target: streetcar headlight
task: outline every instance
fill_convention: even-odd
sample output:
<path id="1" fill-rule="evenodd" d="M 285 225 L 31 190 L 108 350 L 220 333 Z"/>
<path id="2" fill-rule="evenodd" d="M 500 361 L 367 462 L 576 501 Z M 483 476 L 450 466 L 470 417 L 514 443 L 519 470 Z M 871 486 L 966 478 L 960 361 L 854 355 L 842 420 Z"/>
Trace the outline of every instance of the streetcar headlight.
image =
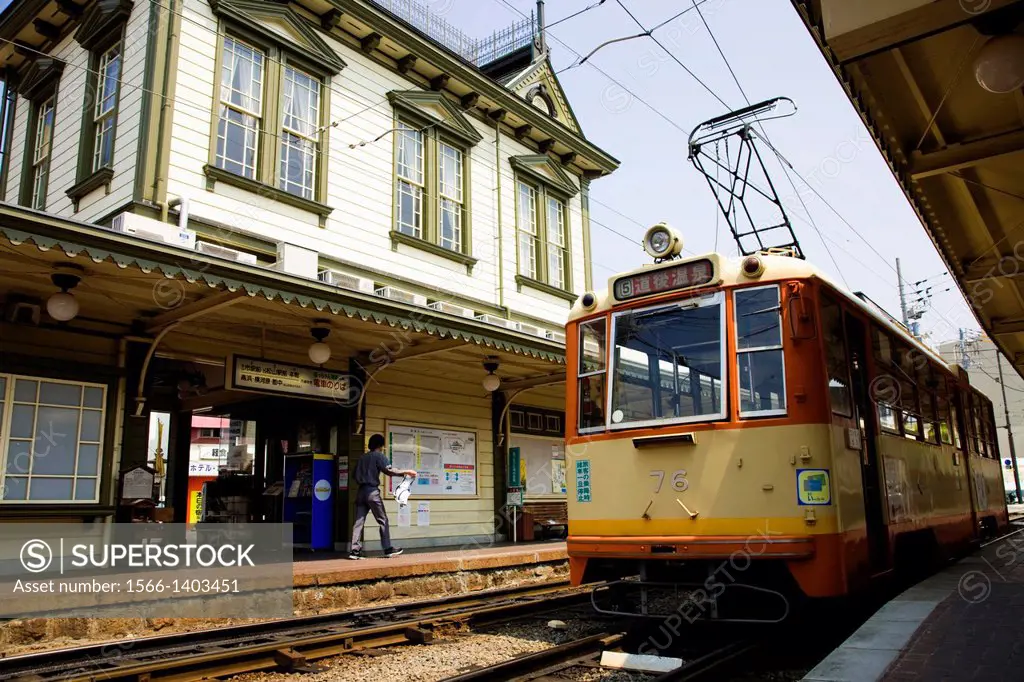
<path id="1" fill-rule="evenodd" d="M 662 259 L 677 255 L 682 251 L 682 241 L 680 236 L 670 227 L 665 223 L 659 223 L 648 230 L 644 237 L 643 243 L 646 253 L 655 259 Z"/>

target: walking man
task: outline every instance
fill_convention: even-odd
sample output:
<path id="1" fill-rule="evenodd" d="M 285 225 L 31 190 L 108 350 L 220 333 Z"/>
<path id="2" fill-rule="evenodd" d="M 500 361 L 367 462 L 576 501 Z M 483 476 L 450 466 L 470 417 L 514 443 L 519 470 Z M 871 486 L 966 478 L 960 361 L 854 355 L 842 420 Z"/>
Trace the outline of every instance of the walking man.
<path id="1" fill-rule="evenodd" d="M 379 526 L 382 546 L 386 557 L 392 557 L 403 553 L 400 548 L 393 547 L 391 543 L 388 518 L 382 500 L 379 487 L 381 473 L 392 477 L 403 476 L 417 477 L 416 470 L 397 470 L 392 467 L 388 458 L 383 452 L 385 438 L 380 434 L 375 434 L 369 438 L 369 451 L 360 457 L 356 464 L 353 477 L 358 487 L 355 508 L 355 518 L 349 559 L 363 559 L 361 538 L 367 514 L 372 512 Z"/>

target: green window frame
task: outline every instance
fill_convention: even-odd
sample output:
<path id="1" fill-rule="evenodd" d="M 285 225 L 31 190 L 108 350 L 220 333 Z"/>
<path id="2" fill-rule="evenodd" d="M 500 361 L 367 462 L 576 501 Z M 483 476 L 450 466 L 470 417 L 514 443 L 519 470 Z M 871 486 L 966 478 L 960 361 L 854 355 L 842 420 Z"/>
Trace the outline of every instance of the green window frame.
<path id="1" fill-rule="evenodd" d="M 220 180 L 321 215 L 321 226 L 333 209 L 324 204 L 327 192 L 330 74 L 314 64 L 292 54 L 282 46 L 260 39 L 244 30 L 222 25 L 218 41 L 217 64 L 217 110 L 212 122 L 209 164 L 205 168 L 208 190 Z"/>
<path id="2" fill-rule="evenodd" d="M 63 62 L 50 58 L 40 58 L 26 74 L 17 92 L 29 103 L 28 120 L 18 201 L 22 205 L 39 210 L 45 210 L 49 184 L 53 137 L 56 116 L 60 77 L 63 71 Z"/>
<path id="3" fill-rule="evenodd" d="M 532 285 L 540 285 L 560 293 L 572 293 L 572 263 L 569 236 L 569 200 L 567 196 L 541 183 L 517 175 L 515 184 L 516 200 L 516 238 L 517 270 L 520 278 Z"/>
<path id="4" fill-rule="evenodd" d="M 318 215 L 321 228 L 334 209 L 327 205 L 331 81 L 347 64 L 307 21 L 286 5 L 246 0 L 211 0 L 210 7 L 219 18 L 216 63 L 216 110 L 211 122 L 209 158 L 204 170 L 207 189 L 213 191 L 219 181 Z"/>
<path id="5" fill-rule="evenodd" d="M 55 94 L 33 108 L 34 123 L 33 127 L 32 152 L 32 164 L 29 169 L 31 180 L 30 184 L 31 198 L 30 207 L 39 210 L 45 210 L 52 150 L 53 133 L 55 118 L 55 106 L 56 98 Z"/>
<path id="6" fill-rule="evenodd" d="M 399 234 L 457 254 L 470 255 L 470 241 L 468 237 L 469 215 L 469 149 L 428 123 L 413 120 L 408 116 L 399 116 L 395 122 L 394 145 L 394 187 L 395 205 L 393 230 Z"/>
<path id="7" fill-rule="evenodd" d="M 391 236 L 393 251 L 401 244 L 425 251 L 465 265 L 469 275 L 477 259 L 472 257 L 471 211 L 471 149 L 483 138 L 456 106 L 441 93 L 417 91 L 394 91 L 387 94 L 394 110 L 393 137 L 393 214 Z"/>
<path id="8" fill-rule="evenodd" d="M 570 201 L 580 190 L 565 171 L 547 155 L 511 156 L 509 160 L 514 172 L 516 281 L 519 292 L 525 287 L 540 291 L 570 302 L 574 301 L 570 208 Z"/>
<path id="9" fill-rule="evenodd" d="M 116 145 L 124 62 L 125 30 L 134 5 L 128 0 L 94 3 L 85 14 L 73 38 L 89 53 L 86 95 L 83 102 L 76 183 L 65 192 L 72 200 L 75 213 L 79 210 L 80 200 L 86 195 L 103 186 L 109 187 L 114 175 L 113 167 L 116 161 Z"/>

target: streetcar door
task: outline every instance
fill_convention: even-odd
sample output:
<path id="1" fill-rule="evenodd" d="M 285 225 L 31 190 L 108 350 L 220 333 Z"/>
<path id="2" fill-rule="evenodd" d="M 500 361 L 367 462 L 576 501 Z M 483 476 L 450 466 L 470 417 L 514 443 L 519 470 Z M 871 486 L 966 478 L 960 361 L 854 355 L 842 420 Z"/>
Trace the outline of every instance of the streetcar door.
<path id="1" fill-rule="evenodd" d="M 853 316 L 845 314 L 847 342 L 850 355 L 851 375 L 857 421 L 863 432 L 861 462 L 864 493 L 865 516 L 869 547 L 869 557 L 872 568 L 877 572 L 888 568 L 888 533 L 883 508 L 885 498 L 878 458 L 878 437 L 873 405 L 869 391 L 869 378 L 867 364 L 866 328 L 862 322 Z"/>

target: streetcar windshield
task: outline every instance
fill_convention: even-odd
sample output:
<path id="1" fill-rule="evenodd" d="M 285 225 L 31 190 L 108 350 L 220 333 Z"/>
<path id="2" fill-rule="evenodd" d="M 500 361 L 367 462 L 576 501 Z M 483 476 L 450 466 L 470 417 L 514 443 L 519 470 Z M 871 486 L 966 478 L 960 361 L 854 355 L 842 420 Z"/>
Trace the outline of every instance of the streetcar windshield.
<path id="1" fill-rule="evenodd" d="M 712 295 L 669 305 L 620 313 L 614 317 L 614 346 L 610 418 L 612 428 L 628 425 L 634 427 L 666 423 L 717 419 L 725 417 L 725 399 L 722 380 L 725 368 L 724 345 L 723 293 Z"/>

